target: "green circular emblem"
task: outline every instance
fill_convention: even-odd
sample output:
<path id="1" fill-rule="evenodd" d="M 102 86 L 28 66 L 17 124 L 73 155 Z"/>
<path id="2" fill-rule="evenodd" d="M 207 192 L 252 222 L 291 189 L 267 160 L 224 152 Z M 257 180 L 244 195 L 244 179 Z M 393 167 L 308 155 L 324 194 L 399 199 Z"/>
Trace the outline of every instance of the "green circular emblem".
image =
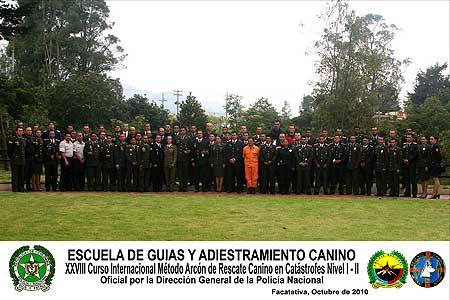
<path id="1" fill-rule="evenodd" d="M 44 247 L 37 245 L 32 248 L 25 246 L 17 249 L 11 257 L 9 264 L 10 275 L 13 281 L 15 288 L 19 292 L 23 290 L 34 291 L 38 290 L 47 291 L 49 290 L 51 282 L 55 273 L 55 262 L 51 253 Z"/>

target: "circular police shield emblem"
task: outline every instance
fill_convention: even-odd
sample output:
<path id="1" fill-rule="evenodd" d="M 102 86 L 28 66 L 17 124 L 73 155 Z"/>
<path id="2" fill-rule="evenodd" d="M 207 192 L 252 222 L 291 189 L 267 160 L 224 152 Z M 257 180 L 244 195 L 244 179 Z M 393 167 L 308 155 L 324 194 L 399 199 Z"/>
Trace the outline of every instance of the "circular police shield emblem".
<path id="1" fill-rule="evenodd" d="M 390 253 L 386 253 L 383 251 L 379 251 L 374 254 L 369 261 L 367 269 L 368 275 L 373 288 L 388 288 L 393 287 L 400 288 L 406 283 L 407 269 L 407 264 L 406 260 L 402 254 L 395 250 Z"/>
<path id="2" fill-rule="evenodd" d="M 410 267 L 410 274 L 414 282 L 418 285 L 422 287 L 428 288 L 433 287 L 439 284 L 443 279 L 445 275 L 445 265 L 443 259 L 437 254 L 433 252 L 428 251 L 422 252 L 416 255 L 411 262 Z"/>
<path id="3" fill-rule="evenodd" d="M 45 292 L 49 290 L 51 282 L 55 273 L 55 262 L 51 253 L 44 247 L 37 245 L 32 248 L 25 246 L 16 250 L 10 259 L 9 266 L 10 275 L 13 281 L 16 290 L 20 292 L 21 290 L 34 291 L 41 290 Z"/>

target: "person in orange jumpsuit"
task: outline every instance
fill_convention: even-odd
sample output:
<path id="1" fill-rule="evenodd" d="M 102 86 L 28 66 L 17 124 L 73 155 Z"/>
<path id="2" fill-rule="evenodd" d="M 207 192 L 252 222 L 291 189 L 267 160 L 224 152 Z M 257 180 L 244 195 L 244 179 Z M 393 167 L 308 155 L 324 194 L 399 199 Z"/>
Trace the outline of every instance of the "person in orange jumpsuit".
<path id="1" fill-rule="evenodd" d="M 258 175 L 259 154 L 260 148 L 254 145 L 254 139 L 250 136 L 248 140 L 248 145 L 243 148 L 243 154 L 245 170 L 245 177 L 247 182 L 248 194 L 255 194 L 257 185 Z"/>

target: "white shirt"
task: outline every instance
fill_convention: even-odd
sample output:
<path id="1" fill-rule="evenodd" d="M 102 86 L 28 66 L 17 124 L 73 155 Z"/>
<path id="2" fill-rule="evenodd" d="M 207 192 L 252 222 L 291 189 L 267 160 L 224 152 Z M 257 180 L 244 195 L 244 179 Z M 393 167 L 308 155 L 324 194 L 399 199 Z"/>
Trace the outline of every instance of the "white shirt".
<path id="1" fill-rule="evenodd" d="M 74 152 L 78 153 L 79 156 L 81 160 L 84 160 L 84 151 L 85 143 L 83 141 L 79 142 L 78 140 L 73 143 L 74 148 Z"/>
<path id="2" fill-rule="evenodd" d="M 66 140 L 62 140 L 64 141 L 60 142 L 59 149 L 60 152 L 64 153 L 66 158 L 68 158 L 73 157 L 74 147 L 73 143 L 71 141 L 67 142 Z"/>

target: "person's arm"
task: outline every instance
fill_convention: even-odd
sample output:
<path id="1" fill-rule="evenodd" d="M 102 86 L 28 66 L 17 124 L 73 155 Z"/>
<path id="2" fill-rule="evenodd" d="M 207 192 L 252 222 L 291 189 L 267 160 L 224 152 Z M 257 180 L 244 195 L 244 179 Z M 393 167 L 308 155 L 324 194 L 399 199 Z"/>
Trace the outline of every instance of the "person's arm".
<path id="1" fill-rule="evenodd" d="M 69 164 L 65 154 L 65 149 L 63 148 L 65 148 L 62 142 L 61 142 L 59 146 L 59 150 L 61 157 L 64 161 L 65 166 L 68 166 Z"/>

